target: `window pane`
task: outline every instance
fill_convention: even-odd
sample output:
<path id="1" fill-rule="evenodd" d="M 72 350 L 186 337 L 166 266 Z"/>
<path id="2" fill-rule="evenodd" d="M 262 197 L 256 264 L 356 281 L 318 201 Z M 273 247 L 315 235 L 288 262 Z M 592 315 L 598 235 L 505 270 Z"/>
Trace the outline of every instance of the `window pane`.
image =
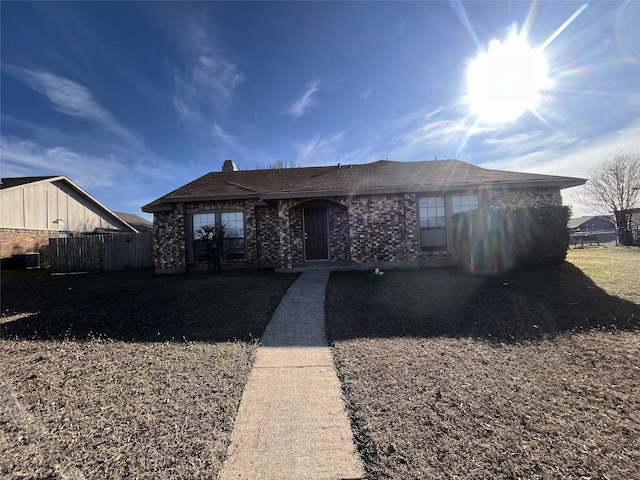
<path id="1" fill-rule="evenodd" d="M 203 214 L 193 214 L 193 228 L 194 238 L 198 238 L 200 235 L 200 229 L 204 226 L 215 226 L 215 213 L 207 213 Z"/>
<path id="2" fill-rule="evenodd" d="M 452 196 L 452 202 L 453 214 L 477 208 L 479 204 L 477 195 L 464 195 L 460 196 Z"/>
<path id="3" fill-rule="evenodd" d="M 421 230 L 421 244 L 422 250 L 446 250 L 446 230 L 443 228 L 437 228 L 433 229 L 425 229 Z"/>
<path id="4" fill-rule="evenodd" d="M 221 223 L 225 228 L 225 236 L 229 238 L 244 238 L 244 231 L 243 212 L 225 212 L 220 214 L 221 216 Z"/>
<path id="5" fill-rule="evenodd" d="M 439 220 L 436 219 L 439 217 L 445 218 L 444 197 L 423 197 L 419 199 L 419 215 L 421 226 L 434 226 L 438 224 Z"/>
<path id="6" fill-rule="evenodd" d="M 236 238 L 226 238 L 224 242 L 224 258 L 244 258 L 245 254 L 245 243 L 244 239 Z"/>
<path id="7" fill-rule="evenodd" d="M 442 196 L 433 196 L 429 197 L 423 197 L 419 198 L 419 212 L 421 244 L 422 250 L 430 250 L 435 251 L 446 250 L 446 231 L 445 198 Z"/>

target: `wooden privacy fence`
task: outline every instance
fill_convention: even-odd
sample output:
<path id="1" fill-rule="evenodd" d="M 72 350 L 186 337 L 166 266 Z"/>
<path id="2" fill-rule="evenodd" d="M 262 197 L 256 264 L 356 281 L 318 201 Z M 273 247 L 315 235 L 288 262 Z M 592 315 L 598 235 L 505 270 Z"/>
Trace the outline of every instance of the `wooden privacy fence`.
<path id="1" fill-rule="evenodd" d="M 153 258 L 152 233 L 140 233 L 138 234 L 102 234 L 71 238 L 53 238 L 49 240 L 50 252 L 50 267 L 53 272 L 76 272 L 109 271 L 151 267 L 154 265 Z"/>

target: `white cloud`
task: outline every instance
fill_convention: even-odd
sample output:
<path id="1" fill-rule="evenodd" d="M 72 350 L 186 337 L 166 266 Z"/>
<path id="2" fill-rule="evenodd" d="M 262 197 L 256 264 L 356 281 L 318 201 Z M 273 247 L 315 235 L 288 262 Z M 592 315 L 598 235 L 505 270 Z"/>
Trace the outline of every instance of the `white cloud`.
<path id="1" fill-rule="evenodd" d="M 55 110 L 65 114 L 94 122 L 117 136 L 128 144 L 137 148 L 143 148 L 143 141 L 119 123 L 108 110 L 104 108 L 96 101 L 88 88 L 74 81 L 43 71 L 26 69 L 19 67 L 10 67 L 6 69 L 17 78 L 23 81 L 30 87 L 48 98 Z"/>
<path id="2" fill-rule="evenodd" d="M 368 98 L 372 95 L 373 91 L 371 88 L 366 88 L 365 90 L 360 93 L 360 95 L 363 99 L 367 99 Z"/>
<path id="3" fill-rule="evenodd" d="M 342 131 L 330 137 L 323 137 L 317 135 L 307 142 L 294 146 L 298 151 L 297 161 L 303 166 L 335 164 L 339 162 L 338 150 L 347 131 Z"/>
<path id="4" fill-rule="evenodd" d="M 195 20 L 195 25 L 189 25 L 190 38 L 188 40 L 188 47 L 187 58 L 183 67 L 174 67 L 174 87 L 173 103 L 180 118 L 187 123 L 205 128 L 215 114 L 222 112 L 231 104 L 238 85 L 244 81 L 245 76 L 236 63 L 223 53 L 215 40 L 209 34 L 205 19 Z"/>
<path id="5" fill-rule="evenodd" d="M 578 139 L 556 134 L 545 138 L 537 134 L 529 136 L 518 135 L 492 143 L 500 147 L 500 156 L 495 160 L 481 164 L 487 168 L 583 178 L 588 178 L 591 171 L 604 160 L 617 153 L 640 153 L 640 120 L 636 120 L 625 128 L 592 140 Z M 573 206 L 573 216 L 591 215 L 597 213 L 589 206 L 581 201 L 583 187 L 574 187 L 562 191 L 564 203 Z M 518 141 L 534 144 L 538 147 L 522 154 L 526 148 L 518 146 Z"/>
<path id="6" fill-rule="evenodd" d="M 318 105 L 313 96 L 320 90 L 318 81 L 316 80 L 307 85 L 306 89 L 302 95 L 290 106 L 286 109 L 286 113 L 296 118 L 301 116 L 310 108 Z"/>
<path id="7" fill-rule="evenodd" d="M 95 187 L 102 187 L 107 188 L 115 186 L 120 178 L 126 178 L 126 169 L 124 165 L 108 159 L 78 153 L 63 147 L 44 148 L 34 142 L 3 136 L 1 140 L 2 177 L 18 176 L 65 175 L 75 182 L 88 188 Z"/>
<path id="8" fill-rule="evenodd" d="M 512 150 L 504 149 L 500 151 L 500 156 L 491 162 L 483 163 L 482 167 L 537 173 L 570 176 L 586 177 L 593 168 L 610 156 L 617 153 L 629 153 L 640 152 L 640 120 L 636 120 L 625 128 L 592 140 L 580 139 L 565 136 L 559 133 L 545 138 L 536 136 L 531 137 L 526 140 L 538 146 L 534 149 L 523 154 L 519 154 L 520 148 L 515 144 Z M 516 144 L 515 140 L 523 137 L 516 137 L 512 143 Z M 503 146 L 508 144 L 508 140 L 504 141 Z"/>
<path id="9" fill-rule="evenodd" d="M 466 118 L 459 120 L 445 119 L 438 119 L 437 114 L 443 109 L 437 109 L 429 113 L 417 115 L 412 119 L 406 118 L 407 122 L 402 127 L 389 141 L 389 145 L 393 146 L 390 155 L 396 158 L 425 160 L 425 153 L 431 159 L 437 157 L 441 159 L 457 157 L 470 135 L 474 133 L 473 127 Z"/>
<path id="10" fill-rule="evenodd" d="M 250 158 L 251 156 L 239 138 L 225 131 L 221 125 L 214 123 L 214 124 L 211 130 L 211 137 L 214 141 L 214 145 L 213 149 L 217 157 L 221 159 L 234 159 L 236 163 L 240 162 L 244 159 Z M 241 158 L 237 158 L 239 154 Z"/>

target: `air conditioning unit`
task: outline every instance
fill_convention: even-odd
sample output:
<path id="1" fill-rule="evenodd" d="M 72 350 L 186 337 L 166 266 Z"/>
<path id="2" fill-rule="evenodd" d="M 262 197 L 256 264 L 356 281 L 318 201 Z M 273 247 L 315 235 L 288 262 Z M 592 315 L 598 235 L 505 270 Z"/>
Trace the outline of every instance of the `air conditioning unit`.
<path id="1" fill-rule="evenodd" d="M 28 253 L 16 254 L 12 254 L 12 268 L 20 270 L 31 269 L 35 269 L 40 268 L 40 254 L 37 252 L 26 252 Z"/>

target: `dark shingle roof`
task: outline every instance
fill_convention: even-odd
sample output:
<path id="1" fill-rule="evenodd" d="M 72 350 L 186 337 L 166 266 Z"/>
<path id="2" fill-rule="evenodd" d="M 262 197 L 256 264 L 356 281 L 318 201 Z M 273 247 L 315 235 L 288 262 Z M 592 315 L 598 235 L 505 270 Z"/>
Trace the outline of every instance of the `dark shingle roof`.
<path id="1" fill-rule="evenodd" d="M 144 211 L 151 212 L 167 208 L 173 203 L 188 201 L 224 199 L 250 198 L 267 200 L 311 196 L 356 195 L 361 194 L 430 191 L 491 187 L 495 188 L 549 186 L 564 188 L 583 184 L 585 179 L 485 169 L 459 160 L 447 160 L 412 162 L 401 162 L 382 160 L 373 163 L 356 165 L 254 170 L 209 173 L 175 190 L 143 207 Z"/>
<path id="2" fill-rule="evenodd" d="M 59 178 L 56 176 L 35 176 L 31 177 L 18 177 L 4 178 L 0 179 L 1 181 L 0 188 L 10 188 L 31 183 L 33 183 L 53 178 Z"/>
<path id="3" fill-rule="evenodd" d="M 126 222 L 140 232 L 153 232 L 153 223 L 146 219 L 135 214 L 113 211 L 118 217 Z"/>
<path id="4" fill-rule="evenodd" d="M 615 227 L 615 223 L 613 218 L 609 216 L 597 215 L 593 215 L 589 216 L 583 216 L 569 219 L 567 227 L 570 229 L 575 229 L 591 222 L 600 222 L 605 224 L 609 224 L 613 227 Z"/>

